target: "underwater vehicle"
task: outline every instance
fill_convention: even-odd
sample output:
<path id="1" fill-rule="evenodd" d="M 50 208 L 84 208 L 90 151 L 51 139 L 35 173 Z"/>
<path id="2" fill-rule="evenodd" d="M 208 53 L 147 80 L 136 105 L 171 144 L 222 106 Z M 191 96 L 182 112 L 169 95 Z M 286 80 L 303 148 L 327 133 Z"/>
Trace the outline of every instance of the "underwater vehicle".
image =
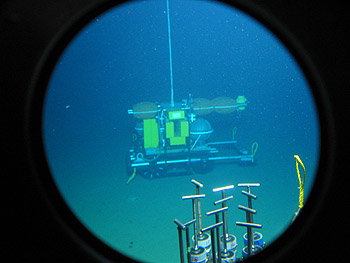
<path id="1" fill-rule="evenodd" d="M 195 173 L 207 173 L 212 170 L 216 161 L 236 161 L 246 164 L 252 164 L 254 161 L 254 156 L 257 150 L 258 144 L 254 142 L 251 148 L 251 153 L 244 149 L 237 149 L 237 140 L 235 140 L 236 127 L 233 128 L 233 133 L 232 140 L 220 141 L 209 141 L 211 135 L 214 131 L 209 121 L 201 116 L 203 116 L 213 112 L 221 114 L 226 114 L 245 110 L 247 106 L 247 99 L 243 96 L 239 96 L 235 99 L 227 97 L 219 97 L 212 100 L 201 98 L 193 99 L 190 93 L 188 99 L 184 99 L 179 103 L 163 103 L 143 102 L 135 104 L 132 109 L 128 110 L 128 113 L 133 115 L 137 120 L 133 137 L 132 146 L 129 151 L 128 162 L 128 171 L 132 174 L 138 173 L 147 178 L 153 178 Z M 225 154 L 222 153 L 221 149 L 225 149 Z"/>

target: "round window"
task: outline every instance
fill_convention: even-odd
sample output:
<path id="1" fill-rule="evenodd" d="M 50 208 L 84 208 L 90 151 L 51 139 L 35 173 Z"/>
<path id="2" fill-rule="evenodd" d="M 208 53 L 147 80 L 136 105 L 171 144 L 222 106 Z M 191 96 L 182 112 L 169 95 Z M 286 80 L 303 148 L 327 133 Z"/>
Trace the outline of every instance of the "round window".
<path id="1" fill-rule="evenodd" d="M 235 8 L 213 1 L 160 0 L 130 2 L 111 9 L 94 19 L 76 35 L 66 48 L 57 62 L 49 82 L 43 109 L 43 137 L 48 163 L 54 180 L 61 195 L 74 214 L 96 237 L 115 250 L 135 260 L 146 262 L 216 262 L 219 256 L 223 262 L 232 262 L 247 258 L 266 248 L 284 232 L 298 216 L 311 190 L 317 171 L 320 147 L 320 133 L 317 110 L 308 82 L 296 60 L 276 36 L 252 17 Z"/>

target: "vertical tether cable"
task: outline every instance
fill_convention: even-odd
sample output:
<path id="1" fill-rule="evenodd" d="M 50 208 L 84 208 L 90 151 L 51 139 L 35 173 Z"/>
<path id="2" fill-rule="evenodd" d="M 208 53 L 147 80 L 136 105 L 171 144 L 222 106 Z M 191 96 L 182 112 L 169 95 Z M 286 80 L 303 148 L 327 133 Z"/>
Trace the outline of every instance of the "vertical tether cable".
<path id="1" fill-rule="evenodd" d="M 168 28 L 168 32 L 169 50 L 169 54 L 170 72 L 170 76 L 171 94 L 171 105 L 173 108 L 174 104 L 174 100 L 173 83 L 173 79 L 172 62 L 172 57 L 171 40 L 170 22 L 169 4 L 169 0 L 167 0 L 167 16 Z"/>

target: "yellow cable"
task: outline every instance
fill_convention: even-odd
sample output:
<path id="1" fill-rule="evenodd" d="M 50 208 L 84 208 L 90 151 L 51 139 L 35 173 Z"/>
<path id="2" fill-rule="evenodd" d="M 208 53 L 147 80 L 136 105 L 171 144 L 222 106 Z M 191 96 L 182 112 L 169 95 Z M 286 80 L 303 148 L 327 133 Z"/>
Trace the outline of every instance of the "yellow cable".
<path id="1" fill-rule="evenodd" d="M 296 168 L 299 182 L 299 206 L 297 212 L 296 212 L 294 217 L 293 220 L 293 222 L 298 215 L 303 206 L 304 198 L 304 190 L 305 176 L 306 172 L 305 171 L 305 167 L 303 163 L 298 155 L 294 155 L 295 160 L 296 164 Z M 299 167 L 299 163 L 300 163 L 303 169 L 303 179 L 301 179 L 300 174 Z"/>
<path id="2" fill-rule="evenodd" d="M 304 192 L 305 174 L 305 167 L 303 163 L 298 155 L 294 155 L 295 160 L 296 164 L 296 168 L 299 182 L 299 192 L 300 190 L 299 197 L 299 208 L 302 208 L 303 206 L 304 196 Z M 303 179 L 301 179 L 300 174 L 299 167 L 298 163 L 300 163 L 303 169 Z"/>
<path id="3" fill-rule="evenodd" d="M 258 149 L 258 143 L 256 142 L 254 142 L 251 147 L 252 157 L 252 164 L 254 161 L 254 157 Z"/>
<path id="4" fill-rule="evenodd" d="M 136 174 L 136 168 L 134 168 L 133 173 L 129 178 L 127 182 L 125 183 L 128 184 L 134 179 L 134 178 Z"/>

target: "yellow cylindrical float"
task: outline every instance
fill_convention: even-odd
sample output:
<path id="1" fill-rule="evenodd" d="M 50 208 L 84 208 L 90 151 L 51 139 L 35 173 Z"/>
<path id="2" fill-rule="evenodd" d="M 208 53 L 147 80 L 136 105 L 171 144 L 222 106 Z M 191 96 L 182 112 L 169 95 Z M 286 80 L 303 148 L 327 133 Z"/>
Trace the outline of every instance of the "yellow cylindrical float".
<path id="1" fill-rule="evenodd" d="M 134 117 L 138 119 L 150 119 L 155 117 L 158 109 L 156 104 L 152 102 L 141 102 L 134 105 L 133 104 L 133 109 Z"/>
<path id="2" fill-rule="evenodd" d="M 215 112 L 223 114 L 226 114 L 234 112 L 236 109 L 236 100 L 232 98 L 226 97 L 217 97 L 211 101 L 214 108 Z"/>
<path id="3" fill-rule="evenodd" d="M 193 103 L 194 113 L 200 115 L 205 115 L 209 114 L 213 111 L 213 107 L 211 102 L 209 99 L 201 98 L 197 98 L 193 100 Z"/>

